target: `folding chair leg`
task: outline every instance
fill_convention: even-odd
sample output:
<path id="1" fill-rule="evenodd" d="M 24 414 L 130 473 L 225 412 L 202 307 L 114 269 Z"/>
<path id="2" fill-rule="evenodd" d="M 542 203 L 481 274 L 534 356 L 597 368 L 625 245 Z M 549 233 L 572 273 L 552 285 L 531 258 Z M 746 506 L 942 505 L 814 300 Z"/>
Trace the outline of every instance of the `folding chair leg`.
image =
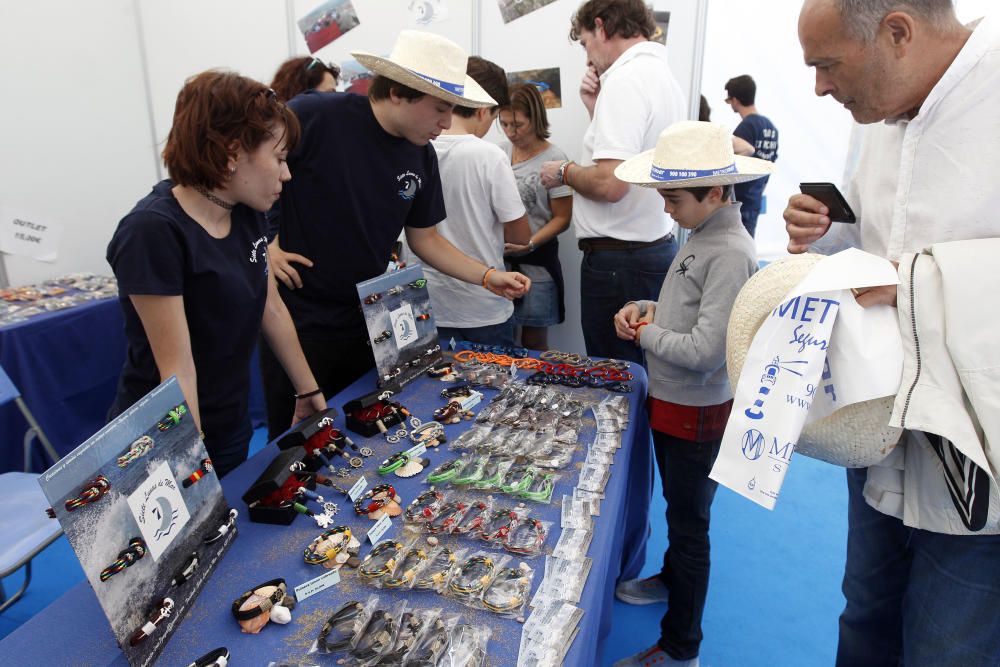
<path id="1" fill-rule="evenodd" d="M 38 438 L 43 448 L 50 458 L 53 464 L 59 461 L 60 457 L 21 397 L 19 396 L 14 399 L 16 403 L 29 425 L 30 429 L 29 434 L 32 430 Z M 30 441 L 26 435 L 25 444 L 25 472 L 30 472 Z"/>
<path id="2" fill-rule="evenodd" d="M 30 582 L 31 576 L 31 561 L 29 560 L 25 565 L 24 581 L 20 589 L 9 598 L 3 601 L 0 605 L 0 614 L 23 596 Z M 2 582 L 0 582 L 0 600 L 3 600 L 2 593 Z"/>

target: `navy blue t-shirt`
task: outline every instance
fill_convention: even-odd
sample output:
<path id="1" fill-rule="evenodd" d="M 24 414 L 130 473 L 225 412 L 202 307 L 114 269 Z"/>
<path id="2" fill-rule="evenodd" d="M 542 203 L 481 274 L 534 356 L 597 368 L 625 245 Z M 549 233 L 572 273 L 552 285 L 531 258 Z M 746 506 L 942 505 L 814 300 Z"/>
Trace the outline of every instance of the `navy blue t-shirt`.
<path id="1" fill-rule="evenodd" d="M 778 155 L 778 130 L 769 119 L 759 114 L 752 114 L 745 117 L 732 134 L 754 145 L 755 151 L 752 157 L 775 162 Z M 760 209 L 762 196 L 769 177 L 765 177 L 756 180 L 735 185 L 734 192 L 736 200 L 743 203 L 744 209 Z"/>
<path id="2" fill-rule="evenodd" d="M 171 191 L 173 183 L 167 179 L 157 184 L 120 222 L 107 249 L 107 259 L 117 277 L 120 303 L 123 308 L 128 351 L 111 417 L 118 415 L 159 384 L 160 377 L 145 330 L 129 295 L 182 296 L 196 370 L 201 421 L 210 455 L 245 431 L 248 440 L 251 429 L 248 413 L 249 362 L 260 331 L 267 290 L 266 222 L 263 215 L 241 204 L 233 208 L 231 231 L 223 240 L 212 237 L 202 226 L 185 213 Z"/>
<path id="3" fill-rule="evenodd" d="M 319 340 L 368 338 L 355 285 L 385 272 L 393 246 L 404 226 L 431 227 L 446 217 L 436 154 L 431 145 L 417 146 L 403 138 L 390 135 L 378 124 L 367 98 L 353 94 L 307 92 L 292 99 L 289 104 L 300 120 L 303 135 L 288 159 L 292 180 L 285 184 L 278 204 L 270 214 L 272 230 L 280 233 L 279 242 L 284 251 L 301 254 L 315 262 L 313 268 L 297 265 L 304 287 L 290 291 L 279 283 L 279 290 L 302 340 Z"/>

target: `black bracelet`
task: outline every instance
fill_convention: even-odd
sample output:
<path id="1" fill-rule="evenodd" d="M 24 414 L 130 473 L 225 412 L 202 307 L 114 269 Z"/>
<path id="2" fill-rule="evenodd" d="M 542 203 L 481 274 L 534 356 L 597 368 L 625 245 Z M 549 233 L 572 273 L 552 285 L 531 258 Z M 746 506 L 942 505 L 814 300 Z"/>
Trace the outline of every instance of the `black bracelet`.
<path id="1" fill-rule="evenodd" d="M 322 388 L 317 388 L 315 390 L 301 394 L 294 394 L 295 399 L 297 400 L 311 397 L 322 393 Z"/>

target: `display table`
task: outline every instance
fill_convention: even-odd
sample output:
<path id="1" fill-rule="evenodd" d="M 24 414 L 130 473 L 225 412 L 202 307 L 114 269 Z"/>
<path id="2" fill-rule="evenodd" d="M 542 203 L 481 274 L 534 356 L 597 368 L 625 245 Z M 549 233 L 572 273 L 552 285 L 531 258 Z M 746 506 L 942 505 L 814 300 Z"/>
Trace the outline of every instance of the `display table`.
<path id="1" fill-rule="evenodd" d="M 25 321 L 0 327 L 0 362 L 58 453 L 65 456 L 106 424 L 107 413 L 114 399 L 127 345 L 124 333 L 122 311 L 117 298 L 108 298 L 83 303 L 68 309 L 41 314 Z M 0 407 L 0 472 L 23 470 L 23 438 L 28 425 L 14 403 Z M 251 366 L 250 414 L 255 429 L 266 424 L 266 413 L 256 354 Z M 39 473 L 52 463 L 43 462 L 36 449 L 35 470 Z"/>
<path id="2" fill-rule="evenodd" d="M 375 593 L 383 600 L 407 598 L 412 606 L 461 612 L 464 622 L 492 627 L 493 634 L 489 644 L 489 665 L 515 666 L 522 625 L 486 611 L 472 610 L 433 592 L 378 590 L 361 582 L 355 570 L 343 568 L 341 583 L 300 602 L 289 625 L 268 624 L 259 635 L 242 634 L 228 607 L 247 588 L 276 577 L 284 577 L 290 589 L 327 571 L 304 563 L 301 550 L 321 531 L 310 518 L 299 515 L 290 527 L 251 523 L 240 497 L 279 451 L 273 442 L 227 476 L 222 485 L 229 504 L 240 511 L 238 536 L 161 656 L 161 665 L 185 665 L 217 646 L 227 646 L 236 665 L 265 665 L 270 661 L 308 661 L 307 652 L 330 612 L 349 599 L 363 600 Z M 635 367 L 629 429 L 623 434 L 599 516 L 594 519 L 594 537 L 588 553 L 594 563 L 579 605 L 585 612 L 565 665 L 600 664 L 604 640 L 610 629 L 614 585 L 619 576 L 636 577 L 643 564 L 647 532 L 647 512 L 653 480 L 651 444 L 644 407 L 646 375 Z M 0 643 L 0 653 L 9 664 L 127 664 L 87 582 L 79 584 Z M 445 384 L 422 376 L 394 397 L 425 422 L 443 402 L 438 393 Z M 349 434 L 359 446 L 370 446 L 376 451 L 362 469 L 371 486 L 381 482 L 376 470 L 380 461 L 403 446 Z M 334 523 L 345 523 L 362 538 L 373 522 L 355 515 L 346 498 L 320 486 L 318 490 L 342 508 Z M 549 554 L 559 539 L 560 503 L 544 506 L 529 502 L 533 515 L 555 523 L 544 545 Z M 389 475 L 405 505 L 428 486 L 422 482 L 427 472 L 407 480 Z M 557 501 L 576 484 L 576 472 L 587 451 L 582 447 L 556 486 L 553 498 Z M 329 402 L 339 410 L 345 401 L 373 390 L 374 370 Z M 527 560 L 536 570 L 533 589 L 542 582 L 544 555 Z M 596 429 L 590 413 L 580 441 L 590 443 Z M 450 441 L 471 425 L 470 421 L 445 427 Z M 443 448 L 427 452 L 435 466 L 451 455 Z M 399 516 L 385 537 L 400 537 L 404 524 Z M 335 663 L 331 656 L 312 655 L 317 664 Z M 497 393 L 484 389 L 485 398 L 479 409 Z M 362 558 L 371 549 L 367 541 L 361 549 Z M 343 429 L 342 414 L 335 425 Z M 471 548 L 478 543 L 463 538 Z"/>

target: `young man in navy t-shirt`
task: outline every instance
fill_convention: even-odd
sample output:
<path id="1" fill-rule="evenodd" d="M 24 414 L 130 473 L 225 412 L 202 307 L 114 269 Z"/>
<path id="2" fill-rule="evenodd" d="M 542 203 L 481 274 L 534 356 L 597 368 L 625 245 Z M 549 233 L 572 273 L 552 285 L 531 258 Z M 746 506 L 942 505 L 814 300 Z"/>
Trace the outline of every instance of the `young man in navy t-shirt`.
<path id="1" fill-rule="evenodd" d="M 773 162 L 777 160 L 778 146 L 778 130 L 768 118 L 758 113 L 755 104 L 756 84 L 750 75 L 743 75 L 730 79 L 725 86 L 727 94 L 726 101 L 735 113 L 740 114 L 742 120 L 732 134 L 746 141 L 754 147 L 753 157 Z M 752 237 L 754 236 L 758 217 L 761 212 L 763 193 L 768 181 L 768 176 L 760 179 L 736 185 L 734 194 L 737 201 L 742 202 L 741 215 L 745 227 Z"/>
<path id="2" fill-rule="evenodd" d="M 307 92 L 288 102 L 302 124 L 302 139 L 287 161 L 295 177 L 282 192 L 280 202 L 271 215 L 271 233 L 278 232 L 268 249 L 282 296 L 294 320 L 307 359 L 325 395 L 331 397 L 375 365 L 354 285 L 384 273 L 394 244 L 404 228 L 408 245 L 424 262 L 442 272 L 511 299 L 524 295 L 531 283 L 525 276 L 492 268 L 461 253 L 436 231 L 435 225 L 446 217 L 436 155 L 429 142 L 451 126 L 453 106 L 492 107 L 497 103 L 466 75 L 467 55 L 458 45 L 433 34 L 402 30 L 391 55 L 386 59 L 362 52 L 353 55 L 375 73 L 367 98 L 352 94 Z M 268 407 L 269 437 L 273 439 L 286 429 L 295 394 L 273 354 L 261 345 L 261 363 Z"/>

